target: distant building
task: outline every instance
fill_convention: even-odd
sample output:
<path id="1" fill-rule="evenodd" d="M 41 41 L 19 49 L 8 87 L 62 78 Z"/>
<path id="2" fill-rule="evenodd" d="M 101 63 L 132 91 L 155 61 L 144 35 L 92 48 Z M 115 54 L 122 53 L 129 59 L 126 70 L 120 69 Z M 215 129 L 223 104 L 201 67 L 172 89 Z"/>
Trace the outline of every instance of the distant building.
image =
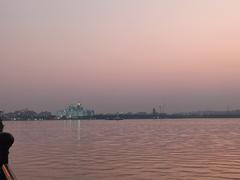
<path id="1" fill-rule="evenodd" d="M 63 110 L 58 111 L 57 113 L 57 117 L 60 118 L 65 118 L 69 119 L 74 118 L 78 118 L 86 116 L 92 116 L 94 115 L 94 111 L 92 110 L 87 109 L 83 107 L 81 103 L 76 103 L 78 104 L 72 104 L 68 106 L 68 107 Z"/>
<path id="2" fill-rule="evenodd" d="M 137 112 L 136 115 L 147 115 L 147 112 Z"/>
<path id="3" fill-rule="evenodd" d="M 35 112 L 31 110 L 25 109 L 21 110 L 20 110 L 13 112 L 12 112 L 5 114 L 5 116 L 7 119 L 16 120 L 29 120 L 36 119 L 38 114 Z"/>
<path id="4" fill-rule="evenodd" d="M 37 119 L 54 119 L 55 117 L 51 114 L 53 113 L 46 111 L 42 111 L 44 112 L 40 112 L 37 117 L 39 118 Z"/>

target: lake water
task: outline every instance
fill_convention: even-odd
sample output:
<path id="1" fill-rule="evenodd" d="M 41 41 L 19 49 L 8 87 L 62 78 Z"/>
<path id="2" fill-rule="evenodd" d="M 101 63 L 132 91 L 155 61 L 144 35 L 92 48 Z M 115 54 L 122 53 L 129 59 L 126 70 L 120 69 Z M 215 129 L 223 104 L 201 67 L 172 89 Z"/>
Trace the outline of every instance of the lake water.
<path id="1" fill-rule="evenodd" d="M 125 179 L 129 180 L 140 179 L 158 179 L 162 180 L 169 179 L 189 180 L 200 179 L 206 180 L 225 179 L 240 179 L 240 119 L 187 119 L 185 120 L 134 120 L 112 121 L 39 121 L 5 122 L 6 126 L 5 131 L 11 132 L 15 138 L 15 142 L 13 146 L 10 150 L 10 165 L 19 180 L 50 180 L 54 179 L 77 180 L 90 180 Z"/>

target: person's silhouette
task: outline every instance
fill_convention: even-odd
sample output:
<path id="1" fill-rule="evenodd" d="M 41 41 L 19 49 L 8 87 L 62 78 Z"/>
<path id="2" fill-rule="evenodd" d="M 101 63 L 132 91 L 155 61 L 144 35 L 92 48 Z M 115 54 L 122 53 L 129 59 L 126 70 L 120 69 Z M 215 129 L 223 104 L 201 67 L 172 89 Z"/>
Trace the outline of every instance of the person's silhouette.
<path id="1" fill-rule="evenodd" d="M 0 174 L 0 180 L 4 180 L 5 178 L 5 176 L 4 176 L 2 168 L 3 164 L 8 164 L 8 159 L 9 149 L 12 145 L 14 141 L 14 139 L 12 135 L 10 133 L 4 132 L 3 131 L 4 126 L 0 117 L 0 167 L 1 165 Z"/>

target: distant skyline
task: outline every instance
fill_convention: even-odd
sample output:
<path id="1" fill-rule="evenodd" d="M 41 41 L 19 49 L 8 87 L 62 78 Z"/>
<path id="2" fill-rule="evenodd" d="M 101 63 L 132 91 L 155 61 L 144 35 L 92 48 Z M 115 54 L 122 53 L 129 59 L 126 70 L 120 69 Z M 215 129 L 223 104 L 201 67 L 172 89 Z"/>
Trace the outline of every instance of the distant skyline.
<path id="1" fill-rule="evenodd" d="M 72 103 L 80 102 L 86 107 L 93 109 L 98 113 L 105 112 L 151 111 L 153 107 L 157 107 L 162 104 L 167 104 L 165 109 L 168 113 L 201 110 L 223 110 L 240 108 L 240 100 L 239 96 L 240 88 L 240 50 L 240 1 L 234 0 L 180 0 L 58 0 L 0 0 L 0 109 L 7 111 L 28 108 L 38 111 L 47 110 L 54 112 Z"/>

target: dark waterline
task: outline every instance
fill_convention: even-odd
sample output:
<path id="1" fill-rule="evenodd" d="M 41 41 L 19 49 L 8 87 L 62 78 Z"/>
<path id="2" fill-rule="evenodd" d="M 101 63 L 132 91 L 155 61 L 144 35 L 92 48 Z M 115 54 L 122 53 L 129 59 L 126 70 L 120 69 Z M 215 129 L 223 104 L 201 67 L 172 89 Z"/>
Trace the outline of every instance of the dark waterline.
<path id="1" fill-rule="evenodd" d="M 12 133 L 15 137 L 15 143 L 10 152 L 10 164 L 19 179 L 40 179 L 103 179 L 207 179 L 232 179 L 240 177 L 240 119 L 179 119 L 175 120 L 143 120 L 103 121 L 99 120 L 93 121 L 30 121 L 6 122 L 6 130 Z"/>

